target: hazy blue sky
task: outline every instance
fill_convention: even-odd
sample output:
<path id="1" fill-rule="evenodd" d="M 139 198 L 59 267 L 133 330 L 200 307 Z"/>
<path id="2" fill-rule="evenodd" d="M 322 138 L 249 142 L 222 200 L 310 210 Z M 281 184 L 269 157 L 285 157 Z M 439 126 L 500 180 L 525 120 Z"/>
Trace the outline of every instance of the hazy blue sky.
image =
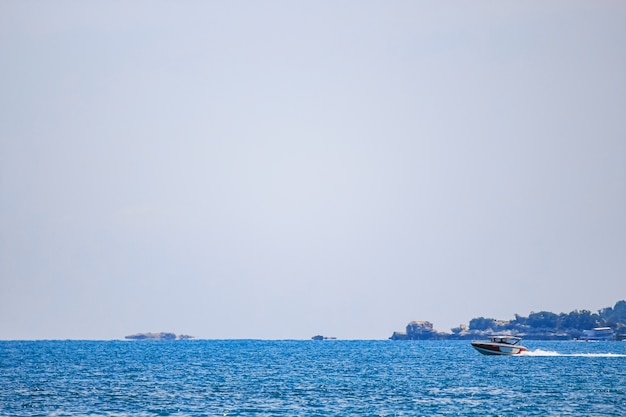
<path id="1" fill-rule="evenodd" d="M 508 319 L 535 311 L 598 310 L 626 297 L 626 2 L 622 1 L 96 1 L 0 1 L 0 339 L 72 338 L 109 339 L 146 331 L 170 331 L 205 338 L 308 338 L 318 333 L 341 338 L 384 339 L 413 320 L 428 320 L 444 331 L 478 316 Z"/>

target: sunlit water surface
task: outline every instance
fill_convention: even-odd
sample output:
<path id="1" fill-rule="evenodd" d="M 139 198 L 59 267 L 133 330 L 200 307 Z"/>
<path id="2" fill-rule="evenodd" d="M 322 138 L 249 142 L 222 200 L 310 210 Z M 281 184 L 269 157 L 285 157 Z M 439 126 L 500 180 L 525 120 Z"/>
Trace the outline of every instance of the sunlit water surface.
<path id="1" fill-rule="evenodd" d="M 0 342 L 0 416 L 220 416 L 423 416 L 446 415 L 471 416 L 569 415 L 584 416 L 626 416 L 626 342 L 522 342 L 531 350 L 527 355 L 511 357 L 483 356 L 474 351 L 467 341 L 424 341 L 404 342 L 382 341 L 198 341 L 159 342 L 97 341 L 66 341 Z"/>

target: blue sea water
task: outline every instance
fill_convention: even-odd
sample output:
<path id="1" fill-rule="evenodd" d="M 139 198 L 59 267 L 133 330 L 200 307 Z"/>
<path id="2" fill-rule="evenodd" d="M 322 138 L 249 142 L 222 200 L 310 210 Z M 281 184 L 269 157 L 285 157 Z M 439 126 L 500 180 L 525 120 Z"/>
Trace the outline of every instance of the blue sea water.
<path id="1" fill-rule="evenodd" d="M 622 416 L 626 415 L 626 342 L 524 342 L 531 352 L 528 356 L 500 357 L 479 355 L 466 341 L 323 341 L 194 340 L 165 342 L 103 341 L 0 341 L 0 416 L 417 416 Z"/>

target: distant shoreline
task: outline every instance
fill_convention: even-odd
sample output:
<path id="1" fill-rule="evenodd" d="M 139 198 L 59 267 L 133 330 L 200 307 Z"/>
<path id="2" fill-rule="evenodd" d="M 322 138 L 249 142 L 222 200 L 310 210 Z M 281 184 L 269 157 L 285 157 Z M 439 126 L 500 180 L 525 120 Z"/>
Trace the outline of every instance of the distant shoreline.
<path id="1" fill-rule="evenodd" d="M 469 326 L 464 325 L 451 329 L 453 333 L 438 332 L 430 321 L 413 321 L 408 324 L 404 332 L 395 331 L 389 339 L 394 340 L 466 340 L 480 338 L 495 334 L 519 336 L 529 340 L 626 340 L 626 301 L 622 300 L 616 303 L 614 307 L 607 307 L 595 312 L 587 310 L 575 310 L 569 313 L 562 313 L 558 314 L 546 311 L 532 312 L 526 317 L 515 314 L 515 320 L 498 320 L 491 318 L 480 317 L 470 320 Z"/>

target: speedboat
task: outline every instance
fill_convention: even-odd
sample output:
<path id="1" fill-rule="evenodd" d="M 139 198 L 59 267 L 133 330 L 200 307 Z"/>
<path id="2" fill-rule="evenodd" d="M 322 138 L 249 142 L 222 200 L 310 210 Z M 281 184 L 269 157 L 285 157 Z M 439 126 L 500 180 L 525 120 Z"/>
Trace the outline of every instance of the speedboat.
<path id="1" fill-rule="evenodd" d="M 520 337 L 508 336 L 492 336 L 489 341 L 474 341 L 470 343 L 479 353 L 486 355 L 516 355 L 528 351 L 527 348 L 518 344 L 522 340 Z"/>

